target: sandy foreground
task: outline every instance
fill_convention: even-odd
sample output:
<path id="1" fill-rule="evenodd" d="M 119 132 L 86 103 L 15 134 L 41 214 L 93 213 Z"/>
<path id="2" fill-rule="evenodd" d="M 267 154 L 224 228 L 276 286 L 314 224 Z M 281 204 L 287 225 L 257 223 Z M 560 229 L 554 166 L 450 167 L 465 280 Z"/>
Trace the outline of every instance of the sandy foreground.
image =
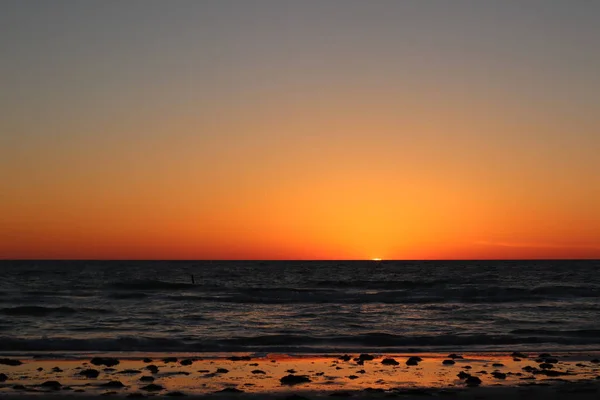
<path id="1" fill-rule="evenodd" d="M 482 354 L 464 353 L 451 357 L 447 354 L 424 354 L 364 355 L 361 359 L 358 354 L 342 355 L 292 357 L 283 355 L 268 355 L 264 357 L 238 356 L 230 357 L 203 355 L 159 355 L 115 357 L 96 359 L 54 359 L 47 356 L 18 357 L 0 356 L 0 395 L 6 398 L 73 397 L 81 400 L 92 397 L 104 396 L 124 398 L 165 397 L 264 399 L 283 399 L 296 400 L 322 398 L 379 398 L 398 397 L 403 399 L 442 398 L 473 399 L 539 398 L 550 399 L 600 399 L 600 363 L 598 354 L 563 353 L 559 354 L 512 354 L 492 353 Z M 407 365 L 409 358 L 419 356 L 422 361 L 414 360 Z"/>

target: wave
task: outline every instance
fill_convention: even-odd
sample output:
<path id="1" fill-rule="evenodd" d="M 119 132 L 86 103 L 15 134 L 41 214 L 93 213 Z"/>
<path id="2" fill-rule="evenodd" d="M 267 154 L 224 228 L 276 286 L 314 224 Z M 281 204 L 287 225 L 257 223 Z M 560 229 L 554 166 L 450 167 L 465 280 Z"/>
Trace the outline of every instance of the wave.
<path id="1" fill-rule="evenodd" d="M 57 314 L 60 315 L 68 315 L 80 313 L 89 314 L 108 314 L 113 312 L 107 309 L 89 308 L 56 307 L 30 306 L 16 306 L 18 307 L 0 308 L 0 314 L 10 316 L 44 316 Z"/>
<path id="2" fill-rule="evenodd" d="M 576 336 L 556 336 L 534 335 L 526 336 L 504 335 L 448 335 L 410 336 L 381 333 L 370 333 L 357 335 L 323 336 L 319 337 L 304 335 L 290 334 L 238 337 L 223 339 L 180 338 L 130 337 L 83 339 L 67 338 L 49 338 L 29 339 L 10 337 L 0 337 L 0 351 L 65 351 L 172 352 L 280 352 L 307 353 L 357 352 L 361 351 L 378 352 L 405 351 L 422 351 L 449 348 L 466 350 L 496 346 L 508 349 L 520 348 L 542 345 L 555 348 L 559 346 L 568 347 L 600 347 L 600 339 L 598 335 L 587 334 Z"/>
<path id="3" fill-rule="evenodd" d="M 395 304 L 422 304 L 445 303 L 446 305 L 454 303 L 507 303 L 516 302 L 529 303 L 544 302 L 550 300 L 569 298 L 595 298 L 600 297 L 600 293 L 595 289 L 577 288 L 570 290 L 541 290 L 535 289 L 494 287 L 480 288 L 470 287 L 466 288 L 446 288 L 427 290 L 408 290 L 354 291 L 314 289 L 279 288 L 256 288 L 242 289 L 232 292 L 194 294 L 192 295 L 176 294 L 168 295 L 167 299 L 174 301 L 234 303 L 247 304 L 293 304 L 297 303 L 334 304 L 365 304 L 372 303 Z"/>
<path id="4" fill-rule="evenodd" d="M 569 337 L 589 337 L 591 338 L 600 337 L 600 330 L 594 329 L 568 330 L 558 330 L 536 329 L 517 329 L 510 332 L 511 334 L 518 335 L 531 335 L 546 336 Z"/>
<path id="5" fill-rule="evenodd" d="M 148 291 L 159 290 L 172 290 L 195 289 L 199 287 L 190 283 L 175 282 L 171 282 L 156 280 L 134 280 L 136 281 L 120 282 L 116 282 L 109 285 L 108 284 L 109 288 L 121 290 L 144 290 Z"/>
<path id="6" fill-rule="evenodd" d="M 387 289 L 391 290 L 398 289 L 426 288 L 451 284 L 465 283 L 464 279 L 460 280 L 444 279 L 437 279 L 435 280 L 359 280 L 349 281 L 321 280 L 313 281 L 310 283 L 318 287 L 337 288 L 372 289 Z"/>
<path id="7" fill-rule="evenodd" d="M 108 296 L 109 298 L 117 300 L 121 300 L 140 299 L 147 298 L 148 296 L 147 294 L 138 292 L 129 292 L 123 293 L 119 292 L 117 293 L 110 293 Z"/>
<path id="8" fill-rule="evenodd" d="M 356 280 L 348 281 L 326 280 L 315 280 L 303 282 L 296 287 L 248 287 L 231 285 L 229 281 L 221 285 L 207 285 L 156 280 L 134 280 L 122 282 L 114 282 L 106 286 L 109 290 L 106 296 L 113 299 L 130 299 L 143 298 L 147 293 L 160 292 L 173 301 L 189 301 L 280 304 L 293 303 L 387 303 L 391 304 L 412 303 L 492 303 L 515 302 L 538 302 L 547 300 L 569 298 L 600 298 L 600 285 L 580 285 L 550 284 L 532 287 L 507 286 L 477 282 L 472 283 L 456 280 L 429 279 L 430 280 L 401 280 L 379 281 Z"/>

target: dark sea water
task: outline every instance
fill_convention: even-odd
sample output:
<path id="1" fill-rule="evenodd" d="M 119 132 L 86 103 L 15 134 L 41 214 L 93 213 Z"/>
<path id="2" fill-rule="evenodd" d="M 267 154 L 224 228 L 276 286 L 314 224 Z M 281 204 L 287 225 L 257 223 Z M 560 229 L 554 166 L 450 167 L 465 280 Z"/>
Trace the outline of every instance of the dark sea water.
<path id="1" fill-rule="evenodd" d="M 301 353 L 435 351 L 473 351 L 542 349 L 560 351 L 600 349 L 600 261 L 382 261 L 239 262 L 107 261 L 1 261 L 0 266 L 0 351 L 102 351 Z"/>

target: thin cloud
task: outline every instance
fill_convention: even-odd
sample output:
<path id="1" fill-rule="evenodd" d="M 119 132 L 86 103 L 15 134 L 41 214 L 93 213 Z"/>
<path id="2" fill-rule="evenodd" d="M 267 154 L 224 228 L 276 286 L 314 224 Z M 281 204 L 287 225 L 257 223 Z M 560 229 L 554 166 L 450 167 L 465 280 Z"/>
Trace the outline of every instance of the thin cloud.
<path id="1" fill-rule="evenodd" d="M 517 242 L 490 241 L 478 241 L 474 244 L 484 246 L 506 247 L 515 248 L 531 248 L 554 249 L 587 249 L 600 250 L 600 245 L 594 244 L 574 244 L 552 243 Z"/>

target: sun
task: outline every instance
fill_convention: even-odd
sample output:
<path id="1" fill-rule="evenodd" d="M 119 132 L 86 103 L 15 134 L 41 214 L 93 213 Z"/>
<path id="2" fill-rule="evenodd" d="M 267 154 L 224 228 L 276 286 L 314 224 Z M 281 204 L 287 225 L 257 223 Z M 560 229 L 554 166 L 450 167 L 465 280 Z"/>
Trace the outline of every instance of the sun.
<path id="1" fill-rule="evenodd" d="M 383 259 L 379 258 L 373 258 L 370 260 L 375 261 L 380 261 Z"/>

